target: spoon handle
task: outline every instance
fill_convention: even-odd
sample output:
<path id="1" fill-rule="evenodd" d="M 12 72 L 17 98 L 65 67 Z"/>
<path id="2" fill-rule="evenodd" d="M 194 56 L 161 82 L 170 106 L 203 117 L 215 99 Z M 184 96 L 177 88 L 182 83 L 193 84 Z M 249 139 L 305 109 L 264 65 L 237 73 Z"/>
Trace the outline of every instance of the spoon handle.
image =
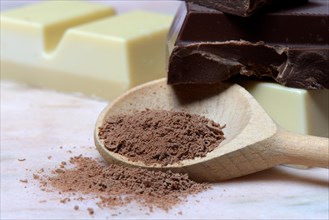
<path id="1" fill-rule="evenodd" d="M 273 144 L 275 147 L 276 151 L 280 153 L 280 157 L 288 163 L 310 166 L 315 167 L 329 168 L 329 140 L 328 138 L 312 136 L 298 134 L 286 131 L 279 129 Z"/>

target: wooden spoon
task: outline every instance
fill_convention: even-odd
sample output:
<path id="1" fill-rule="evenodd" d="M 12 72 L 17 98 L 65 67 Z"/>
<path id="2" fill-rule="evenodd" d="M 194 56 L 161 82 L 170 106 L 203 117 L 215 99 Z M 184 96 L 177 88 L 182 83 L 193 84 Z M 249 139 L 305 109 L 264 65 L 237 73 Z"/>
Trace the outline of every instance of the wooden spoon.
<path id="1" fill-rule="evenodd" d="M 136 87 L 124 94 L 103 110 L 97 121 L 95 131 L 95 143 L 100 154 L 109 162 L 145 168 L 165 170 L 169 169 L 177 172 L 187 172 L 192 179 L 199 181 L 217 181 L 229 179 L 253 173 L 270 168 L 279 164 L 293 164 L 329 168 L 329 139 L 325 138 L 295 134 L 285 131 L 275 124 L 252 96 L 243 88 L 236 84 L 223 83 L 211 85 L 191 85 L 171 86 L 167 85 L 165 78 Z M 219 146 L 205 157 L 186 160 L 163 167 L 159 164 L 146 165 L 142 162 L 134 162 L 119 154 L 107 150 L 98 135 L 99 129 L 108 117 L 117 114 L 130 114 L 137 110 L 143 110 L 147 108 L 179 111 L 183 110 L 204 116 L 221 124 L 226 124 L 226 128 L 223 130 L 226 138 Z"/>

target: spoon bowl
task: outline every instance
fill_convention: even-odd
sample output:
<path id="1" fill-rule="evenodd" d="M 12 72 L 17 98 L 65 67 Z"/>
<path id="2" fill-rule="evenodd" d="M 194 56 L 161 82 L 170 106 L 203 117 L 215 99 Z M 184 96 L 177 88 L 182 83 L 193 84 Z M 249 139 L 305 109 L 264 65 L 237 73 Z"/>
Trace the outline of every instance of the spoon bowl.
<path id="1" fill-rule="evenodd" d="M 94 135 L 95 143 L 99 152 L 108 162 L 151 169 L 171 170 L 175 172 L 187 172 L 192 179 L 199 181 L 219 181 L 233 178 L 264 170 L 283 163 L 291 163 L 310 166 L 328 167 L 328 138 L 313 137 L 294 134 L 285 131 L 277 126 L 252 96 L 242 87 L 236 84 L 222 83 L 207 85 L 185 85 L 171 86 L 166 84 L 166 79 L 159 79 L 134 88 L 117 99 L 104 109 L 97 120 Z M 183 111 L 204 116 L 222 125 L 227 125 L 224 129 L 225 139 L 218 147 L 204 157 L 199 157 L 164 166 L 159 164 L 145 164 L 141 161 L 132 161 L 124 156 L 106 149 L 103 141 L 98 137 L 99 129 L 104 123 L 108 117 L 119 114 L 131 114 L 137 110 L 144 110 L 146 109 Z"/>

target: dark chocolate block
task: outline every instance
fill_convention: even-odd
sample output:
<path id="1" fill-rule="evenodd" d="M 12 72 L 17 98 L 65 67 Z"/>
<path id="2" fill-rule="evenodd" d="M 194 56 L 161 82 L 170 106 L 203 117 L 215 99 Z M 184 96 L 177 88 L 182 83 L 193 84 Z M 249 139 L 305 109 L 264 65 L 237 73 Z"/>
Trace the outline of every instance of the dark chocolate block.
<path id="1" fill-rule="evenodd" d="M 247 17 L 253 14 L 257 11 L 265 7 L 274 6 L 276 7 L 281 6 L 287 6 L 294 4 L 298 4 L 301 2 L 305 2 L 308 0 L 238 0 L 234 1 L 230 0 L 186 0 L 187 2 L 191 2 L 197 4 L 221 11 L 227 13 L 236 15 L 244 17 Z"/>
<path id="2" fill-rule="evenodd" d="M 329 89 L 329 22 L 328 1 L 310 0 L 307 4 L 294 8 L 261 14 L 246 18 L 237 17 L 191 3 L 185 3 L 177 15 L 169 34 L 168 47 L 170 55 L 168 63 L 168 84 L 197 83 L 213 83 L 229 79 L 230 77 L 239 73 L 243 75 L 262 77 L 271 77 L 281 84 L 291 87 L 310 89 Z"/>

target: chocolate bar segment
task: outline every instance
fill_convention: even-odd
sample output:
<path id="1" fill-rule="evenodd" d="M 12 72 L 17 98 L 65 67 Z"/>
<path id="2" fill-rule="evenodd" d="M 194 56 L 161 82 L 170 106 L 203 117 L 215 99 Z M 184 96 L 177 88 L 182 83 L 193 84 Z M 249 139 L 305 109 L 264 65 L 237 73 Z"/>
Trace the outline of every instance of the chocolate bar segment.
<path id="1" fill-rule="evenodd" d="M 296 4 L 300 4 L 301 2 L 305 2 L 308 0 L 241 0 L 237 1 L 227 0 L 187 0 L 185 1 L 190 2 L 210 8 L 214 9 L 230 14 L 246 17 L 250 16 L 260 9 L 268 7 L 281 7 L 288 6 Z"/>
<path id="2" fill-rule="evenodd" d="M 194 83 L 212 83 L 225 80 L 239 73 L 243 75 L 262 77 L 271 77 L 285 86 L 308 89 L 318 89 L 329 88 L 329 13 L 327 9 L 327 2 L 319 0 L 311 0 L 308 4 L 293 8 L 264 14 L 260 14 L 247 18 L 242 18 L 230 15 L 191 3 L 184 4 L 177 15 L 169 34 L 168 48 L 170 54 L 168 66 L 168 84 Z"/>

